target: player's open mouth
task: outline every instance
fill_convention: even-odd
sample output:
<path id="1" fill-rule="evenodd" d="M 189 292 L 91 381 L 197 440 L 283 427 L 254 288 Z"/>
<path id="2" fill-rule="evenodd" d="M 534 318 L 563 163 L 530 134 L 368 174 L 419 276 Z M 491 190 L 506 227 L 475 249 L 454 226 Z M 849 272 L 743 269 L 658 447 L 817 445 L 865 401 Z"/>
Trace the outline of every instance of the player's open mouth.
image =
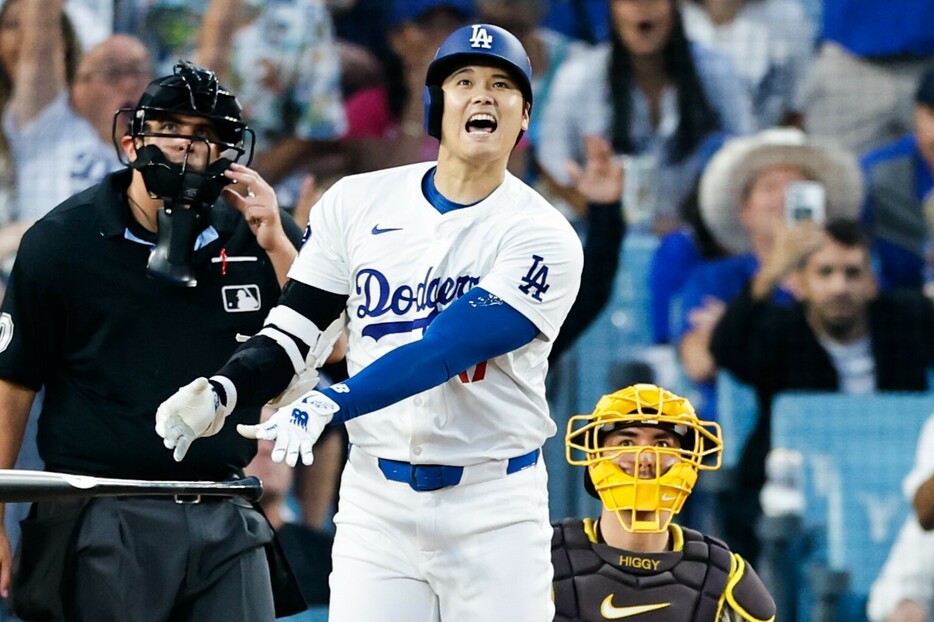
<path id="1" fill-rule="evenodd" d="M 466 131 L 470 134 L 491 134 L 497 129 L 497 121 L 492 115 L 485 113 L 475 113 L 469 118 L 465 126 Z"/>

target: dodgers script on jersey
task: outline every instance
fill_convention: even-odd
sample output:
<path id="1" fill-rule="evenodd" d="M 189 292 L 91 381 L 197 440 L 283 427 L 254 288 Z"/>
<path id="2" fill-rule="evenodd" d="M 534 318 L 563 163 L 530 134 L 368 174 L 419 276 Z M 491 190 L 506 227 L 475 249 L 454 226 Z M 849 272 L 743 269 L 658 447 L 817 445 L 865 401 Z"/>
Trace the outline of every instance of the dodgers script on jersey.
<path id="1" fill-rule="evenodd" d="M 583 261 L 580 240 L 565 218 L 532 189 L 508 173 L 495 192 L 475 205 L 441 214 L 422 194 L 422 179 L 435 163 L 421 163 L 342 179 L 331 188 L 311 212 L 309 236 L 289 274 L 289 278 L 348 297 L 347 310 L 349 334 L 348 367 L 351 375 L 392 349 L 420 339 L 431 322 L 445 307 L 472 288 L 479 285 L 526 316 L 539 329 L 539 336 L 524 347 L 464 371 L 441 385 L 365 416 L 346 423 L 351 442 L 376 456 L 418 464 L 469 465 L 492 459 L 507 459 L 537 449 L 557 430 L 549 415 L 544 385 L 550 346 L 577 295 Z"/>

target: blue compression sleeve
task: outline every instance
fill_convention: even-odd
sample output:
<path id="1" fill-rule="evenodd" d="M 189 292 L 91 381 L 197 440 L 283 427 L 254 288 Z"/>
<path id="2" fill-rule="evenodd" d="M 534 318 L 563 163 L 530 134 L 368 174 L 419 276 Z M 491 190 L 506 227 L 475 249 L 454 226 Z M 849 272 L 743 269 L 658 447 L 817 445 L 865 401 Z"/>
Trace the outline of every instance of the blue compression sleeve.
<path id="1" fill-rule="evenodd" d="M 503 300 L 476 286 L 438 315 L 429 326 L 421 340 L 402 346 L 382 356 L 343 383 L 350 390 L 338 392 L 331 388 L 321 391 L 340 405 L 340 410 L 335 416 L 335 421 L 344 421 L 377 410 L 438 385 L 474 365 L 512 351 L 528 343 L 538 335 L 538 328 L 528 319 Z"/>

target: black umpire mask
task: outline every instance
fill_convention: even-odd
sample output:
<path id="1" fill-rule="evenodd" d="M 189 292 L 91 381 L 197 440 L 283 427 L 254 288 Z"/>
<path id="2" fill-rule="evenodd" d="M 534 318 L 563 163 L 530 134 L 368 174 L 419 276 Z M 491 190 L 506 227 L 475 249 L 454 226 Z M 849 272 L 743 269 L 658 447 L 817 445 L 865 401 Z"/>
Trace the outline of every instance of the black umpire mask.
<path id="1" fill-rule="evenodd" d="M 188 153 L 184 164 L 170 162 L 156 145 L 147 145 L 137 149 L 137 159 L 130 165 L 141 173 L 148 193 L 152 198 L 161 199 L 164 204 L 158 213 L 158 237 L 156 245 L 151 251 L 146 272 L 151 276 L 179 286 L 194 287 L 198 284 L 191 263 L 195 240 L 200 233 L 211 224 L 211 207 L 218 198 L 222 188 L 231 181 L 222 174 L 231 165 L 231 160 L 223 157 L 210 164 L 203 170 L 196 170 L 187 166 Z"/>

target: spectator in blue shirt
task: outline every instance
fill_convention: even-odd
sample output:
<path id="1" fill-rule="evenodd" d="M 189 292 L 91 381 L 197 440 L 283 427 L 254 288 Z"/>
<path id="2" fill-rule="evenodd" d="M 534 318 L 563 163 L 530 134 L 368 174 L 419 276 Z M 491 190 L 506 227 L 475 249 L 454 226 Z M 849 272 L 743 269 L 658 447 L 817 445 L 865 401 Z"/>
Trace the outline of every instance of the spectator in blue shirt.
<path id="1" fill-rule="evenodd" d="M 914 131 L 898 140 L 879 149 L 870 152 L 863 157 L 862 164 L 868 194 L 863 209 L 863 221 L 872 233 L 874 252 L 878 259 L 882 284 L 886 288 L 919 288 L 923 285 L 926 261 L 925 256 L 930 249 L 931 236 L 925 224 L 923 204 L 932 198 L 934 163 L 934 69 L 929 69 L 920 79 L 914 100 Z"/>
<path id="2" fill-rule="evenodd" d="M 835 0 L 823 2 L 822 43 L 810 74 L 800 92 L 798 107 L 804 118 L 804 125 L 809 134 L 831 138 L 857 153 L 863 153 L 897 139 L 911 129 L 911 95 L 921 74 L 930 64 L 934 49 L 934 4 L 928 0 L 900 0 L 896 3 L 885 0 Z"/>
<path id="3" fill-rule="evenodd" d="M 609 141 L 617 155 L 625 156 L 627 217 L 634 223 L 661 233 L 673 229 L 681 219 L 676 209 L 694 185 L 708 151 L 707 144 L 724 134 L 745 134 L 752 130 L 752 112 L 747 90 L 727 58 L 687 41 L 678 6 L 673 0 L 612 0 L 609 5 L 613 29 L 612 41 L 567 60 L 554 77 L 548 108 L 543 113 L 537 154 L 544 174 L 554 181 L 556 191 L 572 205 L 580 209 L 585 201 L 574 195 L 566 166 L 569 161 L 584 162 L 585 136 L 594 135 Z"/>

